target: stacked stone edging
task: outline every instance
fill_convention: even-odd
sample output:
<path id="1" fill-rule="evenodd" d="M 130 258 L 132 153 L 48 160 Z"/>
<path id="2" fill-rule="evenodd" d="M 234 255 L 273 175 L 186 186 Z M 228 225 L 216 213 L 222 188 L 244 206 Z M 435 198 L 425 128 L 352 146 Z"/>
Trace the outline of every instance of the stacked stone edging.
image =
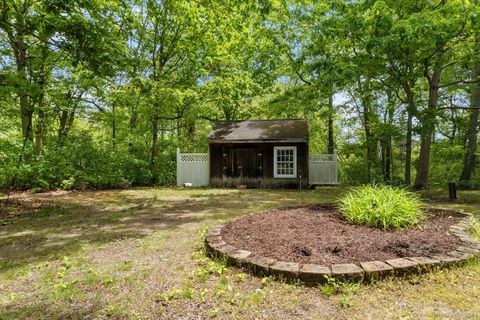
<path id="1" fill-rule="evenodd" d="M 449 230 L 452 234 L 460 239 L 461 245 L 453 251 L 443 254 L 424 256 L 416 256 L 392 259 L 384 261 L 367 261 L 358 263 L 351 263 L 335 264 L 328 266 L 313 264 L 302 264 L 290 261 L 280 261 L 267 257 L 256 255 L 248 251 L 237 248 L 222 239 L 222 231 L 223 225 L 209 230 L 205 240 L 208 251 L 211 256 L 224 258 L 230 263 L 239 267 L 248 269 L 255 275 L 271 275 L 291 280 L 300 280 L 312 284 L 321 283 L 332 277 L 344 280 L 362 281 L 367 280 L 376 280 L 387 276 L 398 275 L 404 275 L 410 273 L 420 273 L 431 268 L 461 263 L 480 255 L 480 242 L 467 234 L 466 231 L 475 221 L 474 217 L 468 213 L 447 209 L 441 209 L 447 211 L 466 215 L 459 222 L 451 226 Z"/>

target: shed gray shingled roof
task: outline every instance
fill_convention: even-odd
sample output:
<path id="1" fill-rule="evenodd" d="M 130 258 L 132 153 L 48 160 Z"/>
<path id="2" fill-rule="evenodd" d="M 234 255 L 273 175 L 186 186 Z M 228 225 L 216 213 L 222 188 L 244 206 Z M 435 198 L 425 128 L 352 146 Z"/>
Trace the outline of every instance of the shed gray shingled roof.
<path id="1" fill-rule="evenodd" d="M 308 142 L 308 125 L 306 120 L 300 119 L 289 119 L 287 120 L 256 120 L 234 121 L 220 121 L 215 124 L 208 138 L 210 143 L 255 142 L 278 142 L 282 141 L 289 142 Z"/>

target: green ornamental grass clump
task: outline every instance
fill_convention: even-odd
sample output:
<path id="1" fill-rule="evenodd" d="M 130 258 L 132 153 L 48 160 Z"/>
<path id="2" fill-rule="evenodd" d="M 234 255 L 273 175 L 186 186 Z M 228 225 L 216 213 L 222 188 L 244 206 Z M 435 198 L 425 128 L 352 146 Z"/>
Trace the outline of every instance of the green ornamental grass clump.
<path id="1" fill-rule="evenodd" d="M 418 195 L 404 189 L 389 186 L 369 185 L 353 188 L 346 196 L 344 196 L 338 203 L 340 211 L 346 219 L 355 224 L 365 224 L 372 227 L 376 227 L 384 229 L 397 229 L 404 228 L 416 225 L 424 216 L 422 209 L 423 205 Z"/>

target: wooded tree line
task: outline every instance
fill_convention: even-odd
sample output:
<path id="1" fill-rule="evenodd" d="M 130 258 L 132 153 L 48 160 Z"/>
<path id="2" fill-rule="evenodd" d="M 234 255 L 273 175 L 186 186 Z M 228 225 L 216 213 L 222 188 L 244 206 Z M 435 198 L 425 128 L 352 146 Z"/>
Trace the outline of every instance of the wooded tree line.
<path id="1" fill-rule="evenodd" d="M 478 1 L 437 0 L 328 1 L 286 0 L 240 1 L 230 0 L 71 0 L 0 0 L 0 163 L 0 187 L 5 188 L 29 188 L 46 189 L 171 184 L 175 177 L 175 149 L 206 151 L 206 138 L 212 123 L 218 120 L 294 118 L 307 118 L 310 126 L 310 150 L 314 152 L 338 152 L 342 181 L 347 184 L 382 182 L 424 189 L 454 179 L 465 187 L 475 187 L 480 181 L 475 172 L 480 102 L 480 5 Z"/>

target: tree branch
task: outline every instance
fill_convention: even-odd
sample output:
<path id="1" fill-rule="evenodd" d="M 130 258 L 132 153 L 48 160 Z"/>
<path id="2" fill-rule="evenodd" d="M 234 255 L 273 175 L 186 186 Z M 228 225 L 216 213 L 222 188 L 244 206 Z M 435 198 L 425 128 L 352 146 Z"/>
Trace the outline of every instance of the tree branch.
<path id="1" fill-rule="evenodd" d="M 479 80 L 463 80 L 455 81 L 442 85 L 441 85 L 438 87 L 442 88 L 457 84 L 469 84 L 478 83 L 480 82 L 480 78 Z"/>
<path id="2" fill-rule="evenodd" d="M 309 85 L 312 85 L 312 82 L 308 80 L 307 81 L 295 67 L 294 70 L 294 71 L 301 81 Z M 295 63 L 296 62 L 293 58 L 289 53 L 290 52 L 286 51 L 286 54 L 291 61 Z"/>

